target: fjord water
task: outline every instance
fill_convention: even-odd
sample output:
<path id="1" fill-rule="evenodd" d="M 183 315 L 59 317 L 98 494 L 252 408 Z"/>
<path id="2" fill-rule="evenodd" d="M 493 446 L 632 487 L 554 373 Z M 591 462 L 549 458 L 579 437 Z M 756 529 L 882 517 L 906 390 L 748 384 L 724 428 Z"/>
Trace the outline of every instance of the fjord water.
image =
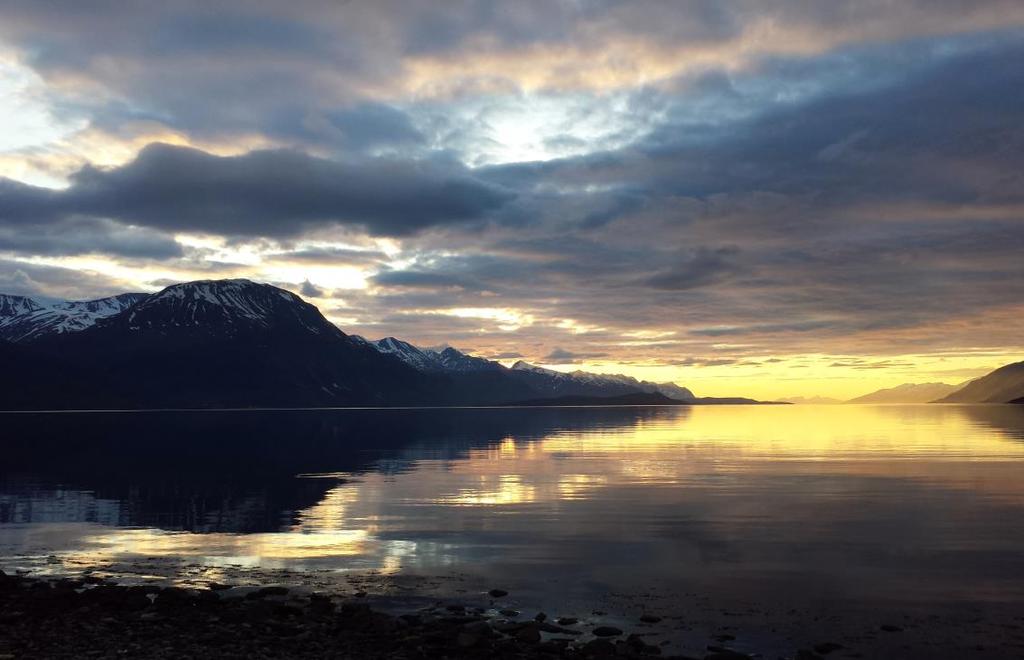
<path id="1" fill-rule="evenodd" d="M 538 602 L 596 603 L 614 593 L 671 593 L 723 599 L 802 598 L 868 603 L 884 601 L 1020 603 L 1024 587 L 1024 407 L 934 405 L 840 406 L 728 406 L 596 408 L 2 414 L 4 459 L 0 468 L 0 568 L 53 572 L 103 571 L 140 580 L 159 571 L 214 580 L 239 570 L 360 571 L 426 575 L 455 573 L 534 594 Z"/>

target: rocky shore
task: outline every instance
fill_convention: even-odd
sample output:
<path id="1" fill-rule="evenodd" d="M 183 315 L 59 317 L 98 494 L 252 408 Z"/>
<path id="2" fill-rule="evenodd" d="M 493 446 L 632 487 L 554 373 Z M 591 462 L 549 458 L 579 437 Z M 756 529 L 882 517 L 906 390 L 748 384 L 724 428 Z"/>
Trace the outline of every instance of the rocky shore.
<path id="1" fill-rule="evenodd" d="M 661 647 L 646 642 L 642 633 L 630 633 L 608 625 L 587 629 L 568 617 L 552 621 L 541 613 L 526 621 L 513 610 L 496 611 L 454 603 L 436 605 L 397 615 L 373 610 L 360 595 L 344 599 L 319 593 L 297 594 L 282 586 L 241 589 L 211 583 L 207 589 L 147 586 L 120 586 L 98 578 L 46 580 L 0 573 L 0 659 L 43 658 L 274 658 L 278 657 L 355 658 L 648 658 L 662 655 Z M 747 657 L 724 648 L 712 648 L 705 658 L 712 660 L 740 660 Z M 505 593 L 495 589 L 490 595 L 498 599 Z"/>
<path id="2" fill-rule="evenodd" d="M 723 610 L 721 617 L 736 621 L 701 632 L 675 615 L 636 614 L 633 619 L 613 617 L 599 610 L 571 616 L 513 609 L 516 599 L 501 589 L 486 591 L 461 590 L 461 595 L 434 599 L 421 592 L 397 598 L 358 589 L 364 581 L 353 578 L 344 593 L 303 585 L 233 585 L 193 581 L 189 587 L 117 583 L 104 576 L 91 575 L 38 577 L 0 573 L 0 660 L 39 658 L 495 658 L 519 659 L 664 658 L 711 660 L 744 660 L 766 658 L 785 660 L 906 659 L 1020 658 L 1024 652 L 1024 617 L 1011 611 L 962 610 L 955 616 L 905 615 L 895 622 L 880 623 L 870 615 L 839 619 L 794 610 L 790 627 L 803 633 L 785 634 L 786 618 L 752 610 L 746 618 Z M 773 635 L 757 634 L 756 619 L 762 619 Z M 681 629 L 688 641 L 681 646 L 672 631 Z M 742 620 L 749 626 L 743 631 L 736 625 Z"/>

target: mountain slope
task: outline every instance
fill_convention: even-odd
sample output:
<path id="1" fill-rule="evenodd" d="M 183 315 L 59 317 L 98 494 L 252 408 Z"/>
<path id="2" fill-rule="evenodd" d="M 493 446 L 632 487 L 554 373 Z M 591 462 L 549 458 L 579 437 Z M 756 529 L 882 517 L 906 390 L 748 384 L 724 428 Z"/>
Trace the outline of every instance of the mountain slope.
<path id="1" fill-rule="evenodd" d="M 6 322 L 15 317 L 41 309 L 43 306 L 36 301 L 30 298 L 22 296 L 6 294 L 0 294 L 0 327 L 3 327 Z"/>
<path id="2" fill-rule="evenodd" d="M 594 396 L 572 395 L 550 398 L 530 400 L 519 402 L 512 405 L 527 407 L 551 407 L 566 406 L 570 407 L 609 406 L 685 405 L 689 405 L 691 402 L 673 399 L 656 392 L 652 393 L 644 392 L 633 392 L 633 393 L 611 396 Z"/>
<path id="3" fill-rule="evenodd" d="M 241 280 L 191 282 L 172 286 L 80 332 L 48 336 L 31 343 L 32 348 L 64 361 L 70 373 L 86 374 L 75 383 L 68 383 L 57 407 L 97 406 L 160 407 L 387 405 L 440 401 L 438 383 L 397 360 L 350 338 L 323 317 L 317 309 L 294 294 L 272 286 Z"/>
<path id="4" fill-rule="evenodd" d="M 652 383 L 621 375 L 555 372 L 521 362 L 513 368 L 448 347 L 441 350 L 422 349 L 392 337 L 374 342 L 344 333 L 301 297 L 273 286 L 242 280 L 208 280 L 172 285 L 155 294 L 126 294 L 96 301 L 48 304 L 18 296 L 2 296 L 5 328 L 20 322 L 17 343 L 0 339 L 0 355 L 6 378 L 0 379 L 0 408 L 43 409 L 102 408 L 166 408 L 442 405 L 492 405 L 556 397 L 634 397 L 635 401 L 668 399 L 693 403 L 753 403 L 748 398 L 698 399 L 687 389 L 671 383 Z"/>
<path id="5" fill-rule="evenodd" d="M 81 331 L 92 326 L 101 319 L 112 316 L 146 299 L 149 294 L 135 293 L 127 293 L 109 297 L 87 301 L 68 301 L 45 305 L 34 302 L 33 308 L 3 319 L 0 314 L 0 338 L 17 343 L 30 342 L 50 335 Z"/>
<path id="6" fill-rule="evenodd" d="M 881 389 L 847 401 L 847 403 L 927 403 L 948 395 L 957 390 L 959 386 L 935 382 L 937 383 L 907 383 L 891 388 Z"/>
<path id="7" fill-rule="evenodd" d="M 695 397 L 690 390 L 671 383 L 653 383 L 622 375 L 606 375 L 579 371 L 564 373 L 532 365 L 520 360 L 509 369 L 497 362 L 466 354 L 451 347 L 440 350 L 423 349 L 393 337 L 388 337 L 375 341 L 355 338 L 401 360 L 421 372 L 443 374 L 450 377 L 454 386 L 462 390 L 461 400 L 471 400 L 475 403 L 506 403 L 518 395 L 524 398 L 546 398 L 566 396 L 591 396 L 602 397 L 628 395 L 636 393 L 658 393 L 675 400 L 694 401 Z"/>
<path id="8" fill-rule="evenodd" d="M 980 378 L 971 381 L 956 391 L 938 400 L 939 403 L 1005 403 L 1024 397 L 1024 361 L 1006 365 Z"/>
<path id="9" fill-rule="evenodd" d="M 695 400 L 695 396 L 690 390 L 671 383 L 655 383 L 648 381 L 641 381 L 625 375 L 613 375 L 595 374 L 578 370 L 574 372 L 564 373 L 532 365 L 520 360 L 513 365 L 511 370 L 515 377 L 527 383 L 546 396 L 616 396 L 635 392 L 658 393 L 670 398 L 680 400 Z"/>

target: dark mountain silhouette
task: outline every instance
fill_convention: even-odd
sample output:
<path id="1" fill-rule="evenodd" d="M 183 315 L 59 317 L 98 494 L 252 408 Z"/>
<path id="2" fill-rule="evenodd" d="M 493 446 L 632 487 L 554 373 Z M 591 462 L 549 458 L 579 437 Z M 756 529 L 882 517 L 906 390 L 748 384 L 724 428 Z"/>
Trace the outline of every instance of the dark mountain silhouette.
<path id="1" fill-rule="evenodd" d="M 243 279 L 176 284 L 79 332 L 45 336 L 16 348 L 26 350 L 17 357 L 18 371 L 6 384 L 15 388 L 19 382 L 49 383 L 53 392 L 43 407 L 200 407 L 393 405 L 434 400 L 430 381 L 401 362 L 350 339 L 315 308 L 287 291 Z M 12 392 L 9 400 L 27 399 Z"/>
<path id="2" fill-rule="evenodd" d="M 895 387 L 881 389 L 847 401 L 847 403 L 927 403 L 948 395 L 957 390 L 959 386 L 942 383 L 906 383 Z"/>
<path id="3" fill-rule="evenodd" d="M 519 362 L 511 368 L 449 347 L 442 350 L 422 349 L 392 337 L 374 342 L 344 333 L 301 297 L 279 288 L 238 279 L 174 284 L 155 294 L 130 294 L 81 303 L 43 304 L 24 297 L 2 296 L 4 328 L 18 327 L 11 342 L 0 337 L 0 357 L 5 365 L 5 378 L 0 381 L 0 407 L 8 409 L 278 407 L 496 405 L 561 397 L 630 397 L 631 403 L 749 403 L 753 400 L 696 398 L 689 390 L 670 383 L 653 383 L 619 375 L 557 372 Z"/>
<path id="4" fill-rule="evenodd" d="M 1024 397 L 1024 361 L 1003 366 L 980 378 L 970 381 L 961 388 L 945 397 L 938 399 L 938 403 L 1003 403 L 1012 402 Z"/>

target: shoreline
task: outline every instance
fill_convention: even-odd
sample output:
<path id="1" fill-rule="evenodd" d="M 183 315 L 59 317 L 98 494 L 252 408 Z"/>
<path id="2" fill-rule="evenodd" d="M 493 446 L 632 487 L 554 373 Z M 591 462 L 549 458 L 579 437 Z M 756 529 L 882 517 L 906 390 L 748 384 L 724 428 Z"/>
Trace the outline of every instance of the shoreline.
<path id="1" fill-rule="evenodd" d="M 372 606 L 366 591 L 344 596 L 277 585 L 241 587 L 212 583 L 204 589 L 119 584 L 97 577 L 48 579 L 0 573 L 0 658 L 138 657 L 143 658 L 186 657 L 248 658 L 258 657 L 455 658 L 580 658 L 603 657 L 646 658 L 657 656 L 684 660 L 686 656 L 662 655 L 662 647 L 645 641 L 645 630 L 629 632 L 607 625 L 587 628 L 574 619 L 550 619 L 542 613 L 529 618 L 499 605 L 506 592 L 498 590 L 464 601 L 490 601 L 480 605 L 452 601 L 417 607 L 407 602 L 409 611 L 394 613 Z M 720 660 L 737 660 L 748 657 L 721 648 Z"/>
<path id="2" fill-rule="evenodd" d="M 664 658 L 709 660 L 891 658 L 1017 658 L 1024 652 L 1023 617 L 968 607 L 938 615 L 941 608 L 878 620 L 878 612 L 783 611 L 723 609 L 723 603 L 712 606 L 718 622 L 711 626 L 679 611 L 660 608 L 640 595 L 641 607 L 629 618 L 598 610 L 569 616 L 556 607 L 546 611 L 524 606 L 502 588 L 448 590 L 445 596 L 411 584 L 395 591 L 371 579 L 351 581 L 345 592 L 301 585 L 269 584 L 230 585 L 209 581 L 189 587 L 121 583 L 97 575 L 35 577 L 0 573 L 0 659 L 45 658 L 213 658 L 550 658 Z"/>

